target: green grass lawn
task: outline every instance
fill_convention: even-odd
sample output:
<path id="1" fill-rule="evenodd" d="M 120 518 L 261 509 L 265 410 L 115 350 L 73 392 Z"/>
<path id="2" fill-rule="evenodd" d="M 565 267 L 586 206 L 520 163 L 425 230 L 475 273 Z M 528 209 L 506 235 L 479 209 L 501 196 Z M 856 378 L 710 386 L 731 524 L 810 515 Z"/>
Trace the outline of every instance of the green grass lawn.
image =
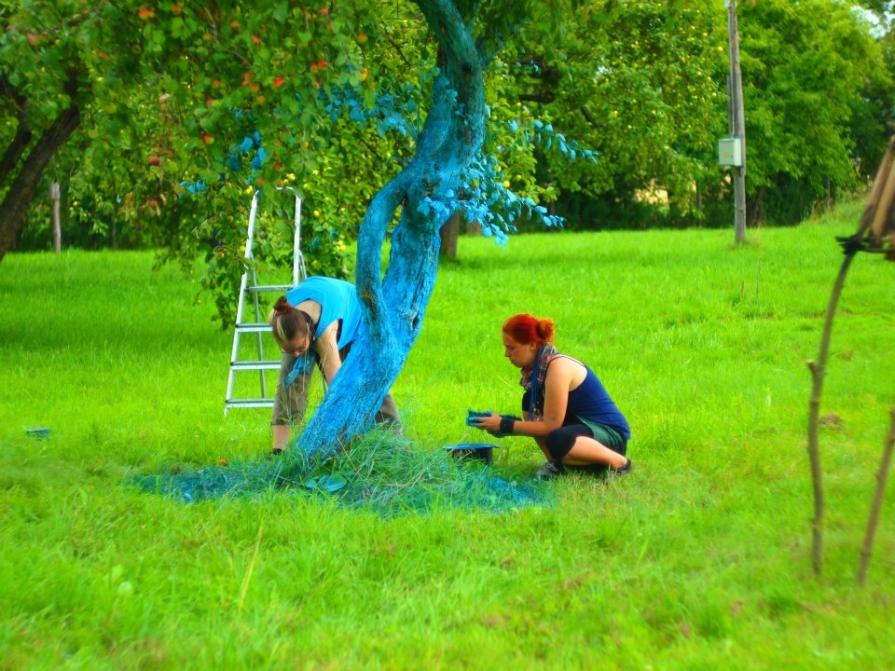
<path id="1" fill-rule="evenodd" d="M 409 434 L 423 451 L 483 435 L 463 425 L 467 408 L 518 411 L 518 372 L 501 356 L 500 323 L 521 310 L 556 319 L 559 349 L 586 361 L 596 370 L 632 424 L 634 474 L 608 484 L 575 476 L 552 484 L 555 504 L 505 513 L 448 509 L 389 517 L 283 493 L 186 505 L 125 486 L 129 476 L 178 464 L 198 465 L 263 456 L 270 444 L 267 410 L 222 413 L 231 335 L 213 322 L 213 303 L 172 267 L 153 273 L 150 253 L 120 252 L 9 255 L 0 270 L 0 668 L 502 668 L 747 669 L 882 669 L 895 667 L 895 484 L 889 489 L 867 587 L 858 590 L 853 578 L 875 474 L 895 395 L 895 265 L 867 255 L 857 259 L 841 303 L 822 414 L 833 416 L 821 433 L 829 508 L 825 576 L 818 582 L 810 573 L 811 493 L 804 434 L 810 378 L 804 361 L 815 356 L 824 307 L 841 255 L 832 237 L 852 231 L 861 208 L 853 205 L 798 228 L 752 231 L 752 245 L 733 250 L 730 231 L 672 231 L 529 235 L 512 239 L 506 251 L 484 239 L 462 238 L 459 262 L 443 266 L 419 341 L 394 389 Z M 541 462 L 533 442 L 508 438 L 494 469 L 515 475 L 534 471 Z M 50 427 L 50 439 L 38 442 L 24 433 L 32 426 Z"/>

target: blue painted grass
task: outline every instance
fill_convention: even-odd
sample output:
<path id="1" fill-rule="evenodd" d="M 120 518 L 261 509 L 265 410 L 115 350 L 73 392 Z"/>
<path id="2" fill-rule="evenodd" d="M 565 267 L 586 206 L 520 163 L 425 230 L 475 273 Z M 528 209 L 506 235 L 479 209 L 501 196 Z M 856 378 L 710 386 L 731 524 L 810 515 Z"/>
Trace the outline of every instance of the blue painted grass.
<path id="1" fill-rule="evenodd" d="M 341 451 L 328 461 L 308 462 L 296 451 L 278 457 L 184 470 L 176 466 L 163 473 L 137 476 L 130 482 L 144 491 L 170 497 L 187 504 L 229 497 L 250 497 L 280 489 L 286 495 L 309 497 L 331 496 L 344 507 L 371 509 L 387 517 L 405 513 L 426 513 L 435 509 L 481 509 L 498 512 L 552 503 L 552 498 L 545 484 L 533 480 L 505 477 L 478 462 L 459 461 L 450 457 L 448 451 L 421 449 L 405 438 L 377 430 L 359 439 L 351 449 Z"/>

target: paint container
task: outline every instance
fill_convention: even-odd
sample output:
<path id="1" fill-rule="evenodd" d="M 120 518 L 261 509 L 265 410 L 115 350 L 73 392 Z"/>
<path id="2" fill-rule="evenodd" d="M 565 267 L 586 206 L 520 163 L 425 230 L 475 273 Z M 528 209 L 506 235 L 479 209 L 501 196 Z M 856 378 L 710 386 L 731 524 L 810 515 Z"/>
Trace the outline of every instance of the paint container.
<path id="1" fill-rule="evenodd" d="M 29 428 L 26 428 L 25 432 L 29 436 L 37 440 L 44 440 L 49 438 L 50 433 L 50 429 L 45 427 L 33 427 Z"/>
<path id="2" fill-rule="evenodd" d="M 443 448 L 448 451 L 453 458 L 460 460 L 474 460 L 481 461 L 490 466 L 493 461 L 493 450 L 497 445 L 486 443 L 460 443 L 458 444 L 447 445 Z"/>

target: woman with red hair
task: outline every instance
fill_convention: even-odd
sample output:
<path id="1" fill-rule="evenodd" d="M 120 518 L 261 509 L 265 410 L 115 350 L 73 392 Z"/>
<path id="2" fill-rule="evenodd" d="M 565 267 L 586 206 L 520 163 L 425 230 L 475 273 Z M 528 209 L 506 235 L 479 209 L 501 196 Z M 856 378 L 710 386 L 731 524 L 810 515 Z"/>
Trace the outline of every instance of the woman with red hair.
<path id="1" fill-rule="evenodd" d="M 538 477 L 549 478 L 569 470 L 597 473 L 613 472 L 622 474 L 631 470 L 631 461 L 625 457 L 630 431 L 628 423 L 592 370 L 582 363 L 558 352 L 553 345 L 554 323 L 549 319 L 540 319 L 528 314 L 518 314 L 507 320 L 503 327 L 504 355 L 523 372 L 520 383 L 525 390 L 522 401 L 524 420 L 494 414 L 478 419 L 478 426 L 497 435 L 518 435 L 533 437 L 548 460 L 538 471 Z"/>

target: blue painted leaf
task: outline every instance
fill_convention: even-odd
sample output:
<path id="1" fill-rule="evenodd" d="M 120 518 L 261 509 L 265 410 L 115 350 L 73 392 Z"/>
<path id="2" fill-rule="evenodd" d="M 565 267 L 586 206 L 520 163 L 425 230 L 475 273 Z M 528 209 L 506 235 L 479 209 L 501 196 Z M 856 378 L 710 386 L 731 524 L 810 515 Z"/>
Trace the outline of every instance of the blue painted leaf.
<path id="1" fill-rule="evenodd" d="M 339 491 L 345 487 L 348 483 L 344 477 L 338 474 L 323 475 L 316 481 L 317 489 L 331 494 Z"/>

